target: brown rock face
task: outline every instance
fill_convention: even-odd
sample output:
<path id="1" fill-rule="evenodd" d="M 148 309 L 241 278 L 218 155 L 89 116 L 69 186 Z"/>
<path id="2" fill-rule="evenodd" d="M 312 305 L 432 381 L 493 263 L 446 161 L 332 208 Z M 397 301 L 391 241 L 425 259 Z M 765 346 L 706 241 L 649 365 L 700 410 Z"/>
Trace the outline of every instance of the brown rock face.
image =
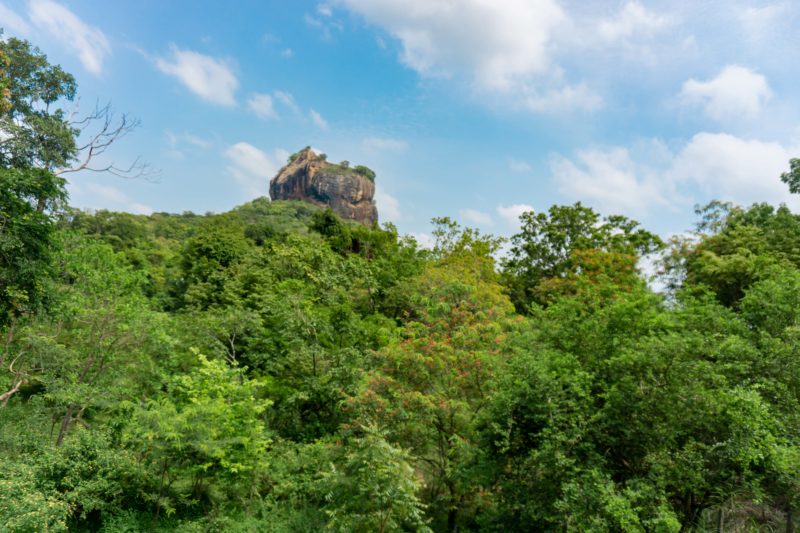
<path id="1" fill-rule="evenodd" d="M 283 167 L 270 182 L 270 196 L 272 200 L 302 200 L 323 207 L 329 207 L 341 217 L 359 222 L 365 225 L 371 225 L 378 220 L 378 214 L 373 199 L 375 191 L 374 182 L 352 169 L 329 163 L 317 156 L 309 147 L 298 153 L 296 158 Z"/>

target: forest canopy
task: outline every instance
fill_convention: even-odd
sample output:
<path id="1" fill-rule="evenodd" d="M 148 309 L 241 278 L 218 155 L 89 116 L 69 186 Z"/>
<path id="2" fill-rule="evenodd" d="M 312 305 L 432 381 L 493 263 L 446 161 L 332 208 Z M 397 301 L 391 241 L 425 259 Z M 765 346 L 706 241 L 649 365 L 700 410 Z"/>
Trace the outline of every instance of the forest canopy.
<path id="1" fill-rule="evenodd" d="M 36 104 L 38 98 L 55 105 L 76 95 L 75 80 L 22 40 L 0 41 L 4 66 L 0 125 L 5 141 L 0 149 L 0 523 L 4 531 L 581 531 L 790 530 L 800 497 L 800 217 L 782 205 L 737 206 L 716 201 L 698 210 L 698 226 L 690 236 L 665 241 L 624 216 L 604 216 L 580 203 L 525 213 L 506 258 L 497 260 L 502 240 L 443 218 L 434 219 L 435 246 L 427 250 L 389 225 L 365 227 L 309 204 L 260 198 L 220 214 L 134 214 L 71 209 L 59 169 L 75 160 L 78 133 L 59 112 Z M 655 292 L 639 267 L 642 256 L 660 253 L 663 291 Z M 781 179 L 796 190 L 795 159 Z M 46 79 L 50 93 L 30 90 L 33 80 Z M 22 68 L 16 56 L 34 61 Z"/>

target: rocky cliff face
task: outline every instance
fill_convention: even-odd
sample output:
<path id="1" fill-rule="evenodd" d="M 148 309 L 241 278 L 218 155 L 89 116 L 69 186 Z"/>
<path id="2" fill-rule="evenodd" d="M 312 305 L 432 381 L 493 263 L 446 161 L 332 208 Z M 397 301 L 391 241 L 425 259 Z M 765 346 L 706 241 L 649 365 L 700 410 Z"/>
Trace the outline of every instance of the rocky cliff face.
<path id="1" fill-rule="evenodd" d="M 375 191 L 374 181 L 348 167 L 329 163 L 313 152 L 309 147 L 293 155 L 294 159 L 284 166 L 270 182 L 270 196 L 272 200 L 301 200 L 323 207 L 329 207 L 343 218 L 354 220 L 366 225 L 371 225 L 378 220 L 378 214 L 373 199 Z"/>

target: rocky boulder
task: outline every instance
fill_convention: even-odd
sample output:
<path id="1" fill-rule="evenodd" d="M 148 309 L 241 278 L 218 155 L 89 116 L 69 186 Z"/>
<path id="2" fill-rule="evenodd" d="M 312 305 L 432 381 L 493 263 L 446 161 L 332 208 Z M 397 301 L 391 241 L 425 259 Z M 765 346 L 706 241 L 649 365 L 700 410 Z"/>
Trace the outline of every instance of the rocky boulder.
<path id="1" fill-rule="evenodd" d="M 354 220 L 365 225 L 371 225 L 379 219 L 373 198 L 375 193 L 374 173 L 365 167 L 350 168 L 349 163 L 334 164 L 330 163 L 307 147 L 293 155 L 287 163 L 270 182 L 269 192 L 272 200 L 302 200 L 323 207 L 329 207 L 342 218 Z"/>

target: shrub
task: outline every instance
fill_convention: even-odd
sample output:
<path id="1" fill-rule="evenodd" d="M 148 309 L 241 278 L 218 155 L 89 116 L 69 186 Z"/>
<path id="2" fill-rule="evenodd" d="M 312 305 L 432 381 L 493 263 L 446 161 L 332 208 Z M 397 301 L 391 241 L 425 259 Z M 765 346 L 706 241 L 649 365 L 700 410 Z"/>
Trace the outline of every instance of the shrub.
<path id="1" fill-rule="evenodd" d="M 363 176 L 374 182 L 376 176 L 375 172 L 371 169 L 363 165 L 359 165 L 354 167 L 354 171 L 358 174 Z"/>

